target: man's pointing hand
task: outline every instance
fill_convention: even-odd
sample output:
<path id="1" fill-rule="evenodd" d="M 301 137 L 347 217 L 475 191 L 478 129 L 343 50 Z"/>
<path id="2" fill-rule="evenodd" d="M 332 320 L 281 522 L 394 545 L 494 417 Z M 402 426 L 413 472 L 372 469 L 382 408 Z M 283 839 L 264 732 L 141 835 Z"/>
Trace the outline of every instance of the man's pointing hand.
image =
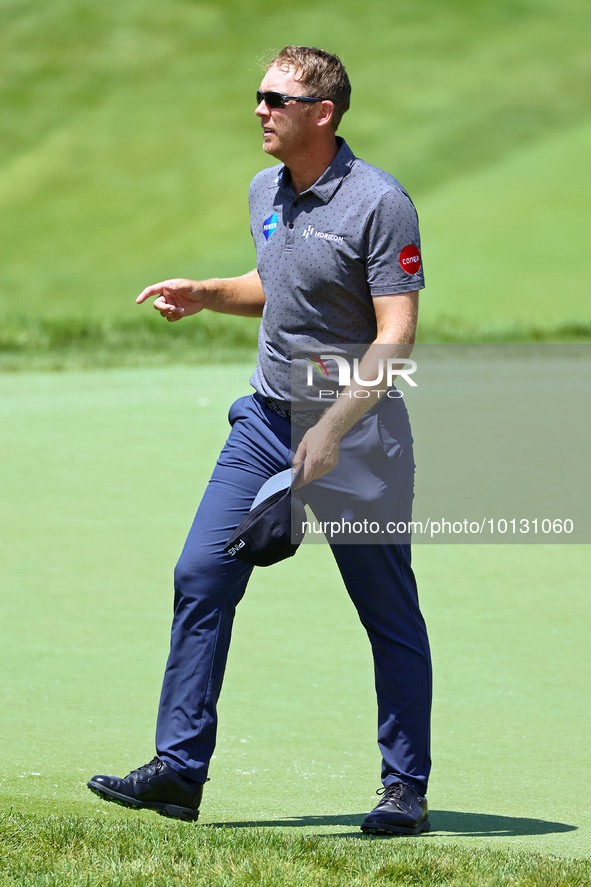
<path id="1" fill-rule="evenodd" d="M 164 281 L 145 288 L 135 301 L 139 304 L 144 302 L 149 298 L 155 296 L 154 308 L 160 312 L 161 316 L 172 322 L 176 321 L 184 317 L 198 313 L 206 307 L 206 295 L 205 288 L 197 281 L 179 278 Z"/>

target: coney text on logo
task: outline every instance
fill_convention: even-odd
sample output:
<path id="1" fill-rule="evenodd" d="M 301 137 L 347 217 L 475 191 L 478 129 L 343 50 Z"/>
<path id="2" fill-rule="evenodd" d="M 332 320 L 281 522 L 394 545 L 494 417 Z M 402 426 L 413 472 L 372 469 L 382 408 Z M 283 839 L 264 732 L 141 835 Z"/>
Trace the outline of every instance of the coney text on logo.
<path id="1" fill-rule="evenodd" d="M 406 273 L 411 275 L 417 272 L 421 266 L 421 255 L 419 250 L 416 246 L 409 244 L 402 249 L 399 258 L 399 262 L 402 268 Z"/>
<path id="2" fill-rule="evenodd" d="M 302 236 L 306 239 L 312 237 L 335 242 L 340 243 L 344 242 L 343 236 L 331 233 L 328 233 L 317 231 L 313 225 L 309 225 L 302 233 Z"/>

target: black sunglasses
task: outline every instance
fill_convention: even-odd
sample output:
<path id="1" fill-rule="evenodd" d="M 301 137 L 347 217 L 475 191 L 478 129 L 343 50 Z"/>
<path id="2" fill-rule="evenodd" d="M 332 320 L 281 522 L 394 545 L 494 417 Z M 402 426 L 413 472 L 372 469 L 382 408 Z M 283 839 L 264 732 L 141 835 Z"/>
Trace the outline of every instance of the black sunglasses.
<path id="1" fill-rule="evenodd" d="M 312 103 L 324 101 L 322 98 L 306 96 L 297 96 L 297 97 L 285 95 L 274 91 L 270 91 L 264 92 L 257 89 L 257 107 L 262 101 L 270 108 L 284 108 L 287 102 L 294 101 L 304 103 Z"/>

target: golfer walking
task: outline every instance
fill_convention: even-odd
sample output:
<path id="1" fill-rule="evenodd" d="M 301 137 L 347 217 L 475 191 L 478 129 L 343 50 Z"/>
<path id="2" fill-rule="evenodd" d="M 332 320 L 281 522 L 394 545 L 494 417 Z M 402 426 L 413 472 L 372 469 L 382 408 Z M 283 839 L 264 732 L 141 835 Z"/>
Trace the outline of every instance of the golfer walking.
<path id="1" fill-rule="evenodd" d="M 301 494 L 320 518 L 329 506 L 341 514 L 354 514 L 360 499 L 370 500 L 378 516 L 386 517 L 395 500 L 408 510 L 412 496 L 412 439 L 403 402 L 367 394 L 360 379 L 373 379 L 371 348 L 366 353 L 363 373 L 327 405 L 312 410 L 293 389 L 291 372 L 294 347 L 318 354 L 328 347 L 392 347 L 414 343 L 420 289 L 424 287 L 416 211 L 408 195 L 393 176 L 359 159 L 335 132 L 351 100 L 348 75 L 337 57 L 315 48 L 287 46 L 270 61 L 256 97 L 264 151 L 281 162 L 258 173 L 250 185 L 251 228 L 257 252 L 257 268 L 241 277 L 200 281 L 172 279 L 149 286 L 137 297 L 138 304 L 156 296 L 154 306 L 168 321 L 178 321 L 204 310 L 261 318 L 258 361 L 250 382 L 255 392 L 238 400 L 229 410 L 230 432 L 203 497 L 175 571 L 175 598 L 170 653 L 164 678 L 156 732 L 157 757 L 124 777 L 96 776 L 87 784 L 101 798 L 183 819 L 196 820 L 216 740 L 217 706 L 225 668 L 235 610 L 254 567 L 223 550 L 264 483 L 276 473 L 300 466 Z M 429 735 L 431 672 L 427 634 L 419 606 L 408 541 L 355 545 L 342 540 L 331 546 L 345 585 L 369 637 L 373 653 L 378 710 L 378 742 L 382 757 L 382 799 L 361 825 L 365 831 L 415 835 L 429 828 L 426 794 L 430 766 Z M 352 479 L 361 477 L 368 481 L 361 494 Z"/>

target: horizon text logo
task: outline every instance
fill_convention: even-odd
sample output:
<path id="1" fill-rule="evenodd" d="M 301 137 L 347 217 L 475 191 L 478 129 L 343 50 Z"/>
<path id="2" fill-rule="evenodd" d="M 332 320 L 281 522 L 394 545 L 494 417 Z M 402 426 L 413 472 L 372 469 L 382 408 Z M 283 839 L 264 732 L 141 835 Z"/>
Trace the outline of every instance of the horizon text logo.
<path id="1" fill-rule="evenodd" d="M 306 239 L 312 237 L 340 243 L 344 242 L 343 236 L 331 233 L 327 233 L 316 230 L 314 226 L 310 224 L 302 233 L 302 236 Z"/>

